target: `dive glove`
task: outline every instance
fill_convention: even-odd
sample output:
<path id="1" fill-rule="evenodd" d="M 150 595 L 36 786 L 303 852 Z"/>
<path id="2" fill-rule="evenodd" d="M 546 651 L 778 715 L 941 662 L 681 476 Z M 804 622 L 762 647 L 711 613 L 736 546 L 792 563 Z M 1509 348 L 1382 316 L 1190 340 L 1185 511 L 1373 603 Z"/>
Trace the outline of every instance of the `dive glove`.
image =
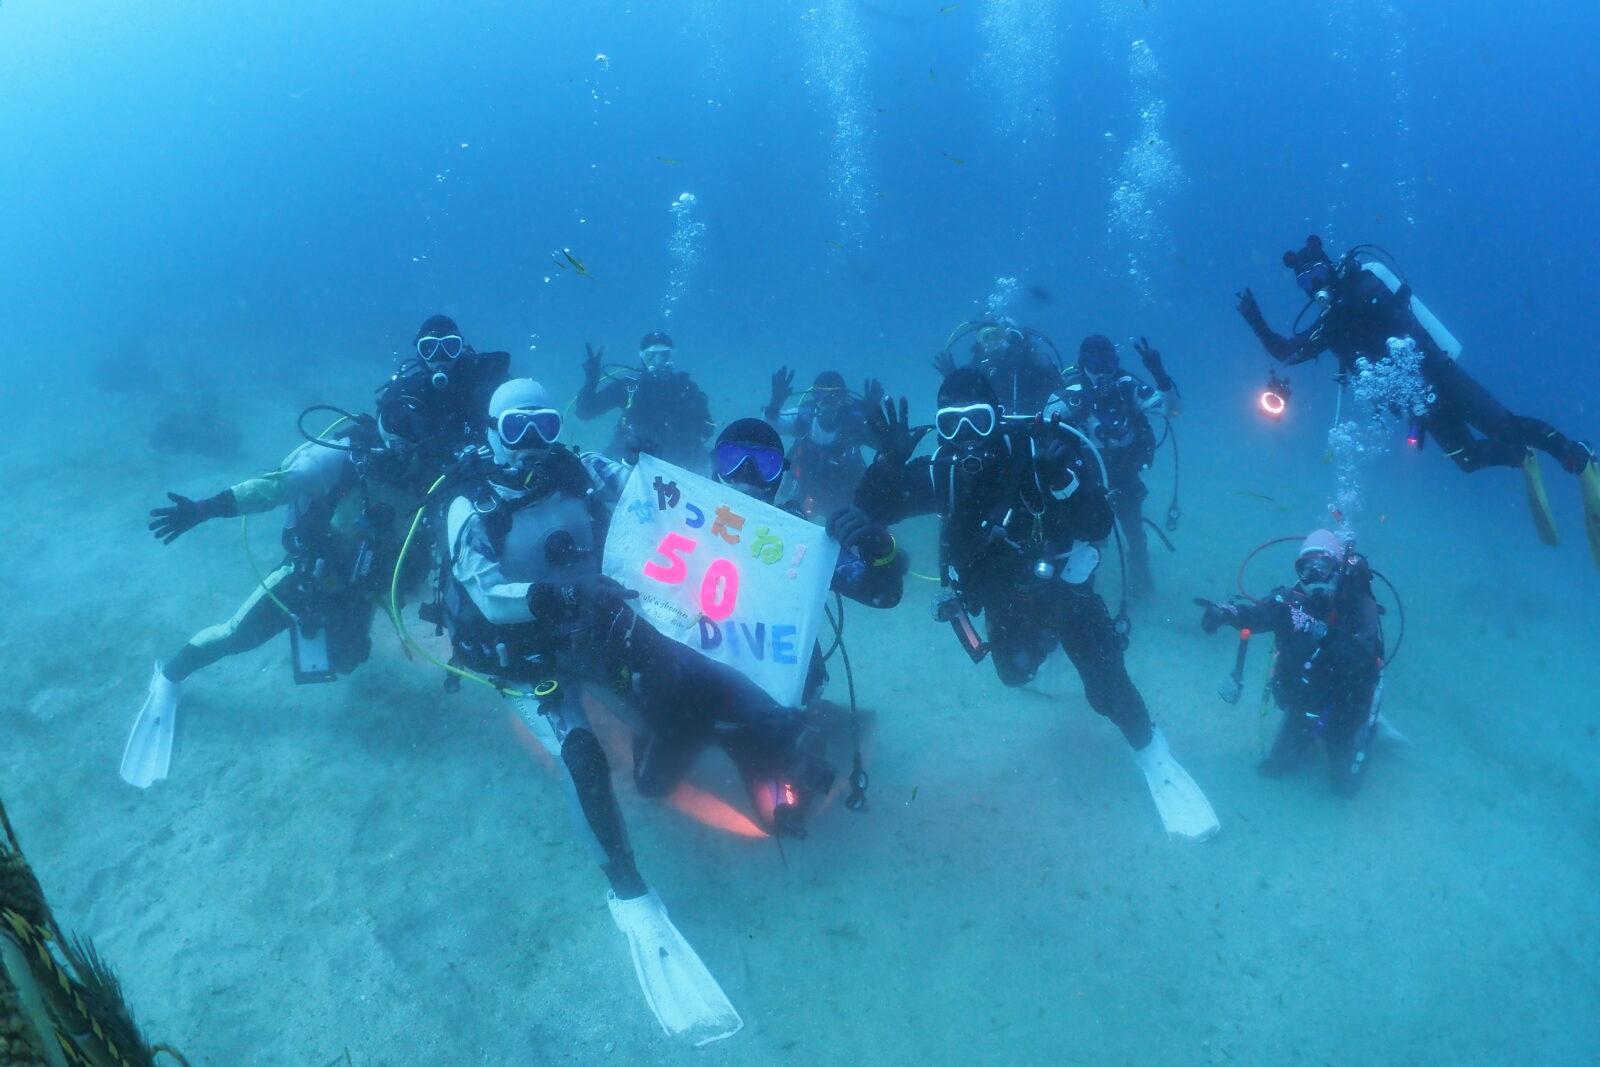
<path id="1" fill-rule="evenodd" d="M 210 498 L 197 501 L 169 491 L 170 506 L 151 509 L 148 527 L 154 536 L 165 544 L 170 544 L 187 531 L 207 520 L 220 517 L 232 517 L 238 514 L 236 500 L 231 489 L 226 489 Z"/>

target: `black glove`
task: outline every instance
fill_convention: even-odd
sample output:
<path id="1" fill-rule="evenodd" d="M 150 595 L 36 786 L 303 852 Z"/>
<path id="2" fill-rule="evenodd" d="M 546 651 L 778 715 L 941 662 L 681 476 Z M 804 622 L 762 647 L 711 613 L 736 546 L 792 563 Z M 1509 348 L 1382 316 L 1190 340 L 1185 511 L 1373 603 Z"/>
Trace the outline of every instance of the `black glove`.
<path id="1" fill-rule="evenodd" d="M 898 408 L 893 399 L 885 397 L 879 407 L 873 411 L 870 417 L 870 425 L 877 442 L 878 452 L 891 463 L 899 467 L 908 461 L 920 441 L 933 427 L 929 426 L 912 427 L 909 423 L 907 398 L 899 398 Z"/>
<path id="2" fill-rule="evenodd" d="M 621 609 L 623 601 L 639 595 L 602 573 L 579 577 L 567 583 L 532 583 L 528 589 L 526 601 L 530 613 L 536 621 L 543 623 L 560 623 L 570 621 L 586 610 L 597 614 Z"/>
<path id="3" fill-rule="evenodd" d="M 886 394 L 885 390 L 880 380 L 873 378 L 865 380 L 862 393 L 863 401 L 868 409 L 875 409 L 879 407 Z"/>
<path id="4" fill-rule="evenodd" d="M 795 372 L 785 366 L 774 372 L 771 378 L 771 392 L 770 409 L 775 410 L 780 408 L 782 404 L 792 393 L 792 386 Z"/>
<path id="5" fill-rule="evenodd" d="M 847 551 L 854 550 L 858 556 L 870 562 L 882 559 L 894 551 L 894 541 L 889 531 L 876 524 L 862 508 L 852 505 L 838 510 L 829 517 L 826 524 L 826 533 L 837 541 Z"/>
<path id="6" fill-rule="evenodd" d="M 1203 598 L 1195 598 L 1194 603 L 1203 609 L 1201 624 L 1203 631 L 1208 634 L 1214 634 L 1224 622 L 1234 626 L 1238 626 L 1238 609 L 1236 605 L 1230 604 L 1220 605 Z"/>
<path id="7" fill-rule="evenodd" d="M 1175 391 L 1175 383 L 1165 371 L 1159 351 L 1151 346 L 1144 337 L 1140 337 L 1134 347 L 1140 356 L 1146 369 L 1151 375 L 1158 389 L 1163 393 Z"/>
<path id="8" fill-rule="evenodd" d="M 197 501 L 172 492 L 166 493 L 173 505 L 151 510 L 148 527 L 154 536 L 165 544 L 170 544 L 184 533 L 203 522 L 216 517 L 232 517 L 237 514 L 237 504 L 231 489 L 227 489 L 208 499 Z"/>
<path id="9" fill-rule="evenodd" d="M 942 377 L 946 377 L 956 369 L 956 363 L 955 358 L 951 352 L 944 350 L 935 355 L 932 366 Z"/>
<path id="10" fill-rule="evenodd" d="M 1074 468 L 1078 456 L 1075 439 L 1059 427 L 1059 416 L 1047 421 L 1041 420 L 1035 422 L 1032 433 L 1034 445 L 1035 468 L 1041 483 L 1046 489 L 1058 494 L 1071 487 L 1078 480 Z"/>
<path id="11" fill-rule="evenodd" d="M 1251 288 L 1247 288 L 1236 294 L 1238 300 L 1237 309 L 1248 324 L 1253 328 L 1263 327 L 1266 322 Z"/>
<path id="12" fill-rule="evenodd" d="M 598 384 L 601 373 L 601 365 L 604 352 L 604 345 L 597 349 L 590 345 L 586 344 L 586 357 L 582 365 L 585 378 L 586 387 L 593 389 Z"/>

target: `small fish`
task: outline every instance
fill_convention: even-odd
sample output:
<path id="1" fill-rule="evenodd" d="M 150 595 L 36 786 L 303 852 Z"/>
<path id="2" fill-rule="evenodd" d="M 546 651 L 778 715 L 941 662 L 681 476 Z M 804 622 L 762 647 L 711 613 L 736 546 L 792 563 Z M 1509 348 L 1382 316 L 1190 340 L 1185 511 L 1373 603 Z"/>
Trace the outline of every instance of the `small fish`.
<path id="1" fill-rule="evenodd" d="M 825 243 L 834 248 L 840 250 L 846 250 L 846 246 L 839 242 L 832 240 L 827 240 Z"/>
<path id="2" fill-rule="evenodd" d="M 917 797 L 919 787 L 914 786 L 911 795 L 911 800 L 915 801 Z"/>
<path id="3" fill-rule="evenodd" d="M 930 82 L 936 82 L 936 77 L 934 69 L 930 67 L 928 72 L 929 76 Z"/>
<path id="4" fill-rule="evenodd" d="M 954 156 L 947 152 L 943 152 L 942 154 L 945 158 L 958 165 L 965 165 L 965 160 Z"/>
<path id="5" fill-rule="evenodd" d="M 571 254 L 570 249 L 563 248 L 552 253 L 552 260 L 556 267 L 570 271 L 576 275 L 594 280 L 594 276 L 589 271 L 585 264 L 579 259 Z"/>
<path id="6" fill-rule="evenodd" d="M 683 160 L 670 157 L 656 156 L 656 160 L 664 163 L 676 165 L 681 164 Z"/>
<path id="7" fill-rule="evenodd" d="M 945 6 L 939 9 L 940 14 L 944 14 L 949 13 L 957 9 L 961 5 L 958 3 Z"/>
<path id="8" fill-rule="evenodd" d="M 1276 503 L 1276 498 L 1267 495 L 1248 491 L 1235 491 L 1234 495 L 1257 499 L 1269 502 Z"/>

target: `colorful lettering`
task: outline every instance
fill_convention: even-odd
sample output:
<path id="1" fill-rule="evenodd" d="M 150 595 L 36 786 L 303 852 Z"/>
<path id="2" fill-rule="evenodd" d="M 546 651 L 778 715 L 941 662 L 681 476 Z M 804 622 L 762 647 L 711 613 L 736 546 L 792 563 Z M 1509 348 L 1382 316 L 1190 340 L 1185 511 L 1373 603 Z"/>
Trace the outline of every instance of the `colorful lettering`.
<path id="1" fill-rule="evenodd" d="M 712 534 L 719 536 L 728 544 L 737 544 L 740 540 L 738 533 L 733 531 L 742 530 L 745 523 L 745 517 L 734 513 L 727 505 L 719 505 L 715 510 L 715 520 L 711 529 Z"/>
<path id="2" fill-rule="evenodd" d="M 705 519 L 704 512 L 699 508 L 693 504 L 685 504 L 686 515 L 689 516 L 685 518 L 685 525 L 697 529 L 703 526 Z"/>
<path id="3" fill-rule="evenodd" d="M 675 481 L 665 481 L 658 475 L 653 482 L 653 487 L 656 492 L 659 510 L 668 510 L 677 506 L 681 498 L 681 491 Z"/>
<path id="4" fill-rule="evenodd" d="M 664 566 L 652 560 L 645 563 L 643 569 L 645 576 L 667 584 L 676 584 L 681 582 L 687 577 L 688 569 L 687 562 L 679 555 L 692 552 L 696 546 L 693 540 L 676 532 L 668 532 L 657 546 L 657 551 L 670 562 Z"/>
<path id="5" fill-rule="evenodd" d="M 798 629 L 792 625 L 772 625 L 771 630 L 771 646 L 773 662 L 783 664 L 795 664 L 797 660 L 794 644 L 792 639 Z"/>
<path id="6" fill-rule="evenodd" d="M 715 621 L 722 621 L 732 614 L 737 601 L 739 577 L 736 567 L 727 559 L 714 559 L 707 568 L 700 587 L 700 606 L 703 614 Z"/>
<path id="7" fill-rule="evenodd" d="M 768 526 L 762 526 L 755 531 L 755 540 L 751 547 L 751 555 L 763 563 L 769 565 L 779 562 L 783 555 L 783 542 L 777 537 L 770 534 Z"/>

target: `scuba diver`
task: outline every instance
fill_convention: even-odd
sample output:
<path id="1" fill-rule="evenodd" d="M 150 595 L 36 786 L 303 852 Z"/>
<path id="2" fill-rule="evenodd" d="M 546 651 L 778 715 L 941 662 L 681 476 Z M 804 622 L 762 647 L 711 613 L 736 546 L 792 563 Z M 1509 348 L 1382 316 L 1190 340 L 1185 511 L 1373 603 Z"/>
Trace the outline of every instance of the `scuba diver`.
<path id="1" fill-rule="evenodd" d="M 897 410 L 887 401 L 877 420 L 880 449 L 858 492 L 858 503 L 879 522 L 891 523 L 922 514 L 940 515 L 940 579 L 943 591 L 934 611 L 936 621 L 951 623 L 965 651 L 976 663 L 991 652 L 999 679 L 1010 688 L 1027 684 L 1058 643 L 1077 668 L 1090 706 L 1118 726 L 1131 747 L 1169 834 L 1199 841 L 1213 835 L 1220 826 L 1203 793 L 1173 757 L 1125 668 L 1123 639 L 1091 581 L 1100 556 L 1095 544 L 1111 534 L 1114 515 L 1089 446 L 1066 425 L 1037 416 L 1007 419 L 989 380 L 974 368 L 961 368 L 944 378 L 938 393 L 938 447 L 932 457 L 910 458 L 927 427 L 910 427 L 903 397 Z M 987 613 L 987 639 L 979 636 L 970 616 Z"/>
<path id="2" fill-rule="evenodd" d="M 958 369 L 952 348 L 958 339 L 970 332 L 976 335 L 970 348 L 971 358 L 964 366 L 977 370 L 989 380 L 1007 411 L 1015 415 L 1038 414 L 1061 384 L 1061 362 L 1053 342 L 1045 335 L 1029 328 L 1018 326 L 1011 318 L 990 316 L 976 323 L 964 323 L 951 334 L 944 349 L 936 355 L 933 366 L 943 377 Z"/>
<path id="3" fill-rule="evenodd" d="M 1237 700 L 1244 645 L 1252 632 L 1273 632 L 1276 642 L 1270 675 L 1271 692 L 1284 716 L 1269 755 L 1257 767 L 1262 774 L 1276 778 L 1288 772 L 1320 736 L 1327 750 L 1330 785 L 1339 796 L 1355 796 L 1364 778 L 1370 747 L 1378 735 L 1384 648 L 1379 607 L 1372 591 L 1372 573 L 1366 559 L 1327 530 L 1316 530 L 1304 539 L 1295 564 L 1297 584 L 1277 588 L 1260 601 L 1239 598 L 1221 605 L 1200 598 L 1194 602 L 1203 609 L 1201 626 L 1209 635 L 1225 624 L 1241 631 L 1241 650 L 1232 681 L 1231 700 Z"/>
<path id="4" fill-rule="evenodd" d="M 465 343 L 455 322 L 442 314 L 428 317 L 419 328 L 412 344 L 416 355 L 405 359 L 379 392 L 375 411 L 387 432 L 418 444 L 424 469 L 436 474 L 445 469 L 464 449 L 478 446 L 483 441 L 485 412 L 492 392 L 509 377 L 510 355 L 502 351 L 481 353 Z"/>
<path id="5" fill-rule="evenodd" d="M 706 395 L 686 372 L 673 369 L 674 343 L 665 332 L 651 332 L 640 341 L 640 369 L 623 368 L 609 374 L 602 385 L 602 359 L 605 349 L 588 347 L 583 367 L 585 382 L 576 399 L 575 412 L 579 419 L 591 420 L 618 408 L 622 412 L 606 454 L 632 460 L 641 450 L 698 473 L 706 471 L 706 444 L 714 427 Z"/>
<path id="6" fill-rule="evenodd" d="M 780 837 L 804 838 L 803 820 L 812 801 L 830 791 L 836 774 L 827 761 L 821 719 L 828 711 L 818 699 L 827 678 L 823 652 L 814 646 L 799 708 L 783 708 L 754 686 L 717 686 L 695 679 L 709 668 L 735 673 L 688 648 L 695 660 L 686 682 L 653 686 L 661 696 L 642 700 L 649 731 L 635 742 L 635 781 L 644 796 L 664 796 L 672 792 L 704 745 L 718 743 L 735 763 L 762 819 Z M 833 592 L 872 607 L 891 608 L 900 602 L 910 561 L 891 534 L 855 505 L 844 505 L 826 518 L 826 533 L 840 545 L 831 583 Z M 787 463 L 780 436 L 765 420 L 748 418 L 734 421 L 721 432 L 712 451 L 714 480 L 774 506 Z M 865 790 L 858 753 L 851 777 L 854 790 Z M 708 692 L 727 690 L 725 699 L 707 701 Z"/>
<path id="7" fill-rule="evenodd" d="M 364 663 L 371 651 L 370 624 L 377 597 L 392 573 L 398 551 L 397 515 L 412 510 L 424 494 L 415 444 L 381 431 L 372 417 L 342 415 L 334 426 L 298 446 L 275 471 L 243 481 L 199 501 L 169 491 L 170 505 L 151 509 L 149 530 L 166 545 L 207 520 L 260 513 L 287 506 L 282 539 L 286 555 L 282 562 L 266 576 L 227 622 L 201 630 L 164 663 L 158 662 L 123 755 L 121 777 L 141 789 L 167 777 L 181 684 L 196 671 L 229 656 L 253 649 L 289 629 L 296 683 L 330 681 Z"/>
<path id="8" fill-rule="evenodd" d="M 875 379 L 868 379 L 860 396 L 849 392 L 841 374 L 823 370 L 794 407 L 783 407 L 792 392 L 794 372 L 784 366 L 772 375 L 772 393 L 763 415 L 779 432 L 794 438 L 790 470 L 791 504 L 808 519 L 825 518 L 852 502 L 855 489 L 867 466 L 860 448 L 874 444 L 869 420 L 883 399 L 883 386 Z"/>
<path id="9" fill-rule="evenodd" d="M 729 684 L 700 653 L 664 638 L 626 605 L 632 594 L 600 573 L 605 532 L 628 467 L 594 452 L 573 452 L 558 442 L 564 419 L 543 385 L 530 379 L 512 379 L 496 390 L 487 409 L 492 463 L 462 485 L 448 507 L 449 571 L 444 603 L 454 668 L 474 673 L 512 699 L 519 719 L 562 769 L 578 832 L 588 840 L 609 882 L 608 907 L 627 938 L 644 995 L 665 1031 L 697 1045 L 730 1036 L 743 1022 L 638 870 L 611 782 L 609 763 L 575 690 L 584 680 L 618 688 L 650 712 L 676 700 L 711 700 L 712 679 L 726 692 Z"/>
<path id="10" fill-rule="evenodd" d="M 1530 507 L 1541 539 L 1552 545 L 1558 538 L 1533 449 L 1549 452 L 1567 472 L 1579 477 L 1590 549 L 1600 567 L 1600 475 L 1591 445 L 1567 437 L 1544 421 L 1510 412 L 1458 364 L 1460 345 L 1415 296 L 1373 245 L 1358 245 L 1335 262 L 1327 254 L 1318 235 L 1311 235 L 1299 251 L 1284 252 L 1283 260 L 1317 312 L 1312 324 L 1288 337 L 1275 333 L 1268 325 L 1250 288 L 1238 293 L 1238 309 L 1271 358 L 1287 365 L 1300 364 L 1330 350 L 1337 358 L 1342 381 L 1361 372 L 1358 359 L 1375 365 L 1387 357 L 1389 339 L 1410 338 L 1420 353 L 1427 404 L 1416 425 L 1414 440 L 1420 448 L 1424 432 L 1433 436 L 1459 468 L 1470 473 L 1488 466 L 1521 467 L 1527 482 Z"/>
<path id="11" fill-rule="evenodd" d="M 1165 418 L 1178 413 L 1178 386 L 1165 371 L 1159 352 L 1142 337 L 1134 346 L 1156 383 L 1153 387 L 1121 367 L 1115 345 L 1104 335 L 1090 335 L 1080 343 L 1078 364 L 1064 373 L 1062 386 L 1043 411 L 1047 418 L 1057 415 L 1089 436 L 1099 449 L 1107 469 L 1111 502 L 1128 548 L 1129 586 L 1131 595 L 1147 595 L 1154 586 L 1149 569 L 1148 539 L 1141 507 L 1149 492 L 1140 475 L 1151 466 L 1158 442 L 1150 421 L 1151 414 Z"/>

